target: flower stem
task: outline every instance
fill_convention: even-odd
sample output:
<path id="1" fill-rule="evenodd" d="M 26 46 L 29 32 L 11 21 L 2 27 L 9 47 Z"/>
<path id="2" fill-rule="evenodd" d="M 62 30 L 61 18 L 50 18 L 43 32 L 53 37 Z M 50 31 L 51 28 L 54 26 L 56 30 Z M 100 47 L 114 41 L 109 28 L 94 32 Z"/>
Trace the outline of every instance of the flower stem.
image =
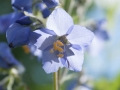
<path id="1" fill-rule="evenodd" d="M 58 72 L 55 72 L 54 75 L 54 90 L 59 90 L 58 87 Z"/>

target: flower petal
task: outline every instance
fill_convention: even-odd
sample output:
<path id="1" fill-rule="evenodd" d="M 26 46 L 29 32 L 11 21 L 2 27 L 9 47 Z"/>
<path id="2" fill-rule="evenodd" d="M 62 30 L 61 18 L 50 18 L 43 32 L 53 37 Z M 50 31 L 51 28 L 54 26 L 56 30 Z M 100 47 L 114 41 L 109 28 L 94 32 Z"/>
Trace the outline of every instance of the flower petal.
<path id="1" fill-rule="evenodd" d="M 71 46 L 70 50 L 73 50 L 71 51 L 75 54 L 67 57 L 67 58 L 69 65 L 70 66 L 67 65 L 70 70 L 79 71 L 81 71 L 84 58 L 83 51 L 82 50 L 80 51 L 77 50 L 72 48 Z M 66 50 L 67 52 L 65 53 L 68 53 L 68 50 Z"/>
<path id="2" fill-rule="evenodd" d="M 74 25 L 73 29 L 69 35 L 67 37 L 68 41 L 72 44 L 77 44 L 81 46 L 83 48 L 89 45 L 91 42 L 94 36 L 94 34 L 90 31 L 84 27 L 78 25 Z"/>
<path id="3" fill-rule="evenodd" d="M 54 53 L 50 53 L 50 52 L 48 49 L 47 51 L 43 51 L 43 59 L 42 57 L 43 68 L 47 74 L 48 73 L 56 72 L 59 68 L 60 66 L 62 69 L 63 65 L 61 61 L 59 60 L 61 59 L 58 59 L 57 55 Z"/>
<path id="4" fill-rule="evenodd" d="M 35 56 L 37 56 L 39 61 L 41 60 L 42 55 L 42 51 L 37 48 L 33 45 L 32 45 L 30 46 L 29 46 L 31 53 Z"/>
<path id="5" fill-rule="evenodd" d="M 72 25 L 73 27 L 73 21 L 71 17 L 67 12 L 60 8 L 58 8 L 54 10 L 48 18 L 46 25 L 48 29 L 53 30 L 54 30 L 55 33 L 60 36 L 63 35 L 65 35 L 69 29 L 69 27 L 70 29 Z"/>
<path id="6" fill-rule="evenodd" d="M 40 30 L 45 33 L 52 35 L 56 35 L 56 33 L 52 30 L 50 30 L 46 28 L 41 28 Z"/>
<path id="7" fill-rule="evenodd" d="M 58 5 L 59 3 L 59 1 L 57 0 L 43 0 L 44 4 L 45 3 L 48 8 L 52 8 Z"/>
<path id="8" fill-rule="evenodd" d="M 20 65 L 20 63 L 15 59 L 11 53 L 11 52 L 7 44 L 7 43 L 2 42 L 1 44 L 0 42 L 0 67 L 5 68 L 10 68 L 12 66 Z"/>
<path id="9" fill-rule="evenodd" d="M 39 3 L 35 6 L 39 9 L 37 10 L 40 10 L 43 16 L 43 18 L 47 18 L 51 13 L 51 12 L 43 2 Z"/>
<path id="10" fill-rule="evenodd" d="M 41 11 L 43 16 L 43 18 L 47 18 L 50 14 L 51 13 L 49 9 L 47 8 L 45 8 L 45 9 Z"/>
<path id="11" fill-rule="evenodd" d="M 42 34 L 40 35 L 42 36 L 37 39 L 35 44 L 34 45 L 41 50 L 43 50 L 49 46 L 53 44 L 53 42 L 58 38 L 55 36 L 51 36 L 53 35 L 47 34 L 45 33 L 40 30 L 36 30 L 33 32 L 39 33 L 37 34 Z"/>
<path id="12" fill-rule="evenodd" d="M 23 0 L 21 3 L 21 0 L 12 0 L 12 5 L 14 10 L 16 11 L 16 9 L 19 10 L 23 10 L 31 12 L 32 10 L 32 0 Z"/>
<path id="13" fill-rule="evenodd" d="M 13 48 L 14 47 L 23 45 L 27 44 L 29 40 L 29 36 L 31 28 L 29 27 L 25 27 L 20 25 L 16 23 L 15 23 L 11 25 L 6 32 L 7 42 L 8 40 L 9 46 Z"/>
<path id="14" fill-rule="evenodd" d="M 105 41 L 109 40 L 109 36 L 107 32 L 107 31 L 99 29 L 93 32 L 95 33 L 93 34 L 97 35 L 95 36 L 104 41 Z"/>
<path id="15" fill-rule="evenodd" d="M 77 50 L 81 50 L 82 48 L 81 49 L 80 45 L 75 44 L 71 44 L 71 47 Z"/>
<path id="16" fill-rule="evenodd" d="M 41 34 L 39 33 L 34 32 L 30 32 L 28 45 L 30 46 L 34 45 L 35 46 L 34 44 L 36 43 L 38 38 L 40 38 Z"/>
<path id="17" fill-rule="evenodd" d="M 28 25 L 32 24 L 32 20 L 31 22 L 30 18 L 31 17 L 25 16 L 21 18 L 15 21 L 15 22 L 20 24 L 23 25 Z"/>
<path id="18" fill-rule="evenodd" d="M 0 16 L 0 32 L 5 33 L 3 32 L 7 32 L 6 31 L 11 24 L 15 22 L 15 21 L 25 15 L 22 14 L 24 13 L 13 12 L 9 14 L 7 14 Z"/>

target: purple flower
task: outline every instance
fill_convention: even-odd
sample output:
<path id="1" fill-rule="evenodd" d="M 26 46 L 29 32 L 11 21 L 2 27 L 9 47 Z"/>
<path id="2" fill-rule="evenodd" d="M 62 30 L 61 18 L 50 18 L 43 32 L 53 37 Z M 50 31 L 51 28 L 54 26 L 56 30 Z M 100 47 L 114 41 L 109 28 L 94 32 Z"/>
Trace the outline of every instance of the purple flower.
<path id="1" fill-rule="evenodd" d="M 83 52 L 84 48 L 88 46 L 91 42 L 94 36 L 94 34 L 90 31 L 84 27 L 78 25 L 74 25 L 73 21 L 70 15 L 63 10 L 64 9 L 58 8 L 54 10 L 48 18 L 46 25 L 48 29 L 46 29 L 36 30 L 35 32 L 40 34 L 42 35 L 41 37 L 37 39 L 37 41 L 34 45 L 38 47 L 39 49 L 43 51 L 42 61 L 43 67 L 46 73 L 56 72 L 59 68 L 60 67 L 66 67 L 70 69 L 71 70 L 77 71 L 81 71 L 82 67 L 83 59 L 84 59 Z"/>

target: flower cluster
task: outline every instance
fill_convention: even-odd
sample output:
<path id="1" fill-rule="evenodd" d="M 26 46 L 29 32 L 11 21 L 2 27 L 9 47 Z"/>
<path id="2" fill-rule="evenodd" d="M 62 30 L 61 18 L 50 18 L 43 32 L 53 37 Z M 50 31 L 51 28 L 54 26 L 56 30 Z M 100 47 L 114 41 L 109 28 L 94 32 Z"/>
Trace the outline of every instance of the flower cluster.
<path id="1" fill-rule="evenodd" d="M 6 32 L 7 41 L 8 41 L 10 47 L 15 47 L 23 45 L 28 45 L 31 47 L 35 46 L 34 47 L 39 51 L 42 51 L 42 59 L 43 69 L 44 69 L 46 73 L 56 72 L 59 68 L 65 67 L 75 71 L 81 71 L 84 57 L 83 52 L 84 54 L 84 49 L 89 46 L 92 41 L 94 34 L 86 28 L 82 26 L 78 25 L 74 25 L 73 21 L 71 17 L 66 11 L 59 7 L 55 7 L 60 4 L 58 0 L 43 0 L 40 2 L 36 4 L 37 3 L 32 3 L 31 5 L 31 0 L 25 0 L 22 2 L 19 1 L 21 0 L 12 0 L 12 5 L 15 10 L 19 10 L 25 13 L 26 12 L 29 14 L 17 20 L 11 25 L 9 27 Z M 31 13 L 31 6 L 35 4 L 35 5 L 38 9 L 39 7 L 41 12 L 42 13 L 44 18 L 48 17 L 46 23 L 46 27 L 42 26 L 36 28 L 36 25 L 40 25 L 41 25 L 41 20 L 39 20 L 36 16 Z M 38 21 L 38 23 L 36 24 L 36 21 Z"/>

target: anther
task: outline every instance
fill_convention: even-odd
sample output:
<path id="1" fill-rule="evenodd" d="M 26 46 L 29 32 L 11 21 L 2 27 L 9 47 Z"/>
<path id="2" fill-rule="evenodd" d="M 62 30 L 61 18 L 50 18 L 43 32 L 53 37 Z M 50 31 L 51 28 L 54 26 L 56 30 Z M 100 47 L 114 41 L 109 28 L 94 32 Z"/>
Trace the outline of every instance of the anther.
<path id="1" fill-rule="evenodd" d="M 63 52 L 64 51 L 61 47 L 57 46 L 57 50 L 60 52 Z"/>
<path id="2" fill-rule="evenodd" d="M 61 58 L 65 55 L 62 54 L 58 54 L 57 56 Z"/>
<path id="3" fill-rule="evenodd" d="M 54 50 L 57 50 L 57 45 L 55 41 L 53 44 Z"/>
<path id="4" fill-rule="evenodd" d="M 64 46 L 64 45 L 61 41 L 57 40 L 56 42 L 58 46 Z"/>
<path id="5" fill-rule="evenodd" d="M 30 50 L 27 45 L 25 45 L 21 47 L 23 48 L 23 49 L 26 54 L 30 53 Z"/>
<path id="6" fill-rule="evenodd" d="M 50 53 L 54 53 L 53 47 L 51 50 L 50 48 Z"/>

